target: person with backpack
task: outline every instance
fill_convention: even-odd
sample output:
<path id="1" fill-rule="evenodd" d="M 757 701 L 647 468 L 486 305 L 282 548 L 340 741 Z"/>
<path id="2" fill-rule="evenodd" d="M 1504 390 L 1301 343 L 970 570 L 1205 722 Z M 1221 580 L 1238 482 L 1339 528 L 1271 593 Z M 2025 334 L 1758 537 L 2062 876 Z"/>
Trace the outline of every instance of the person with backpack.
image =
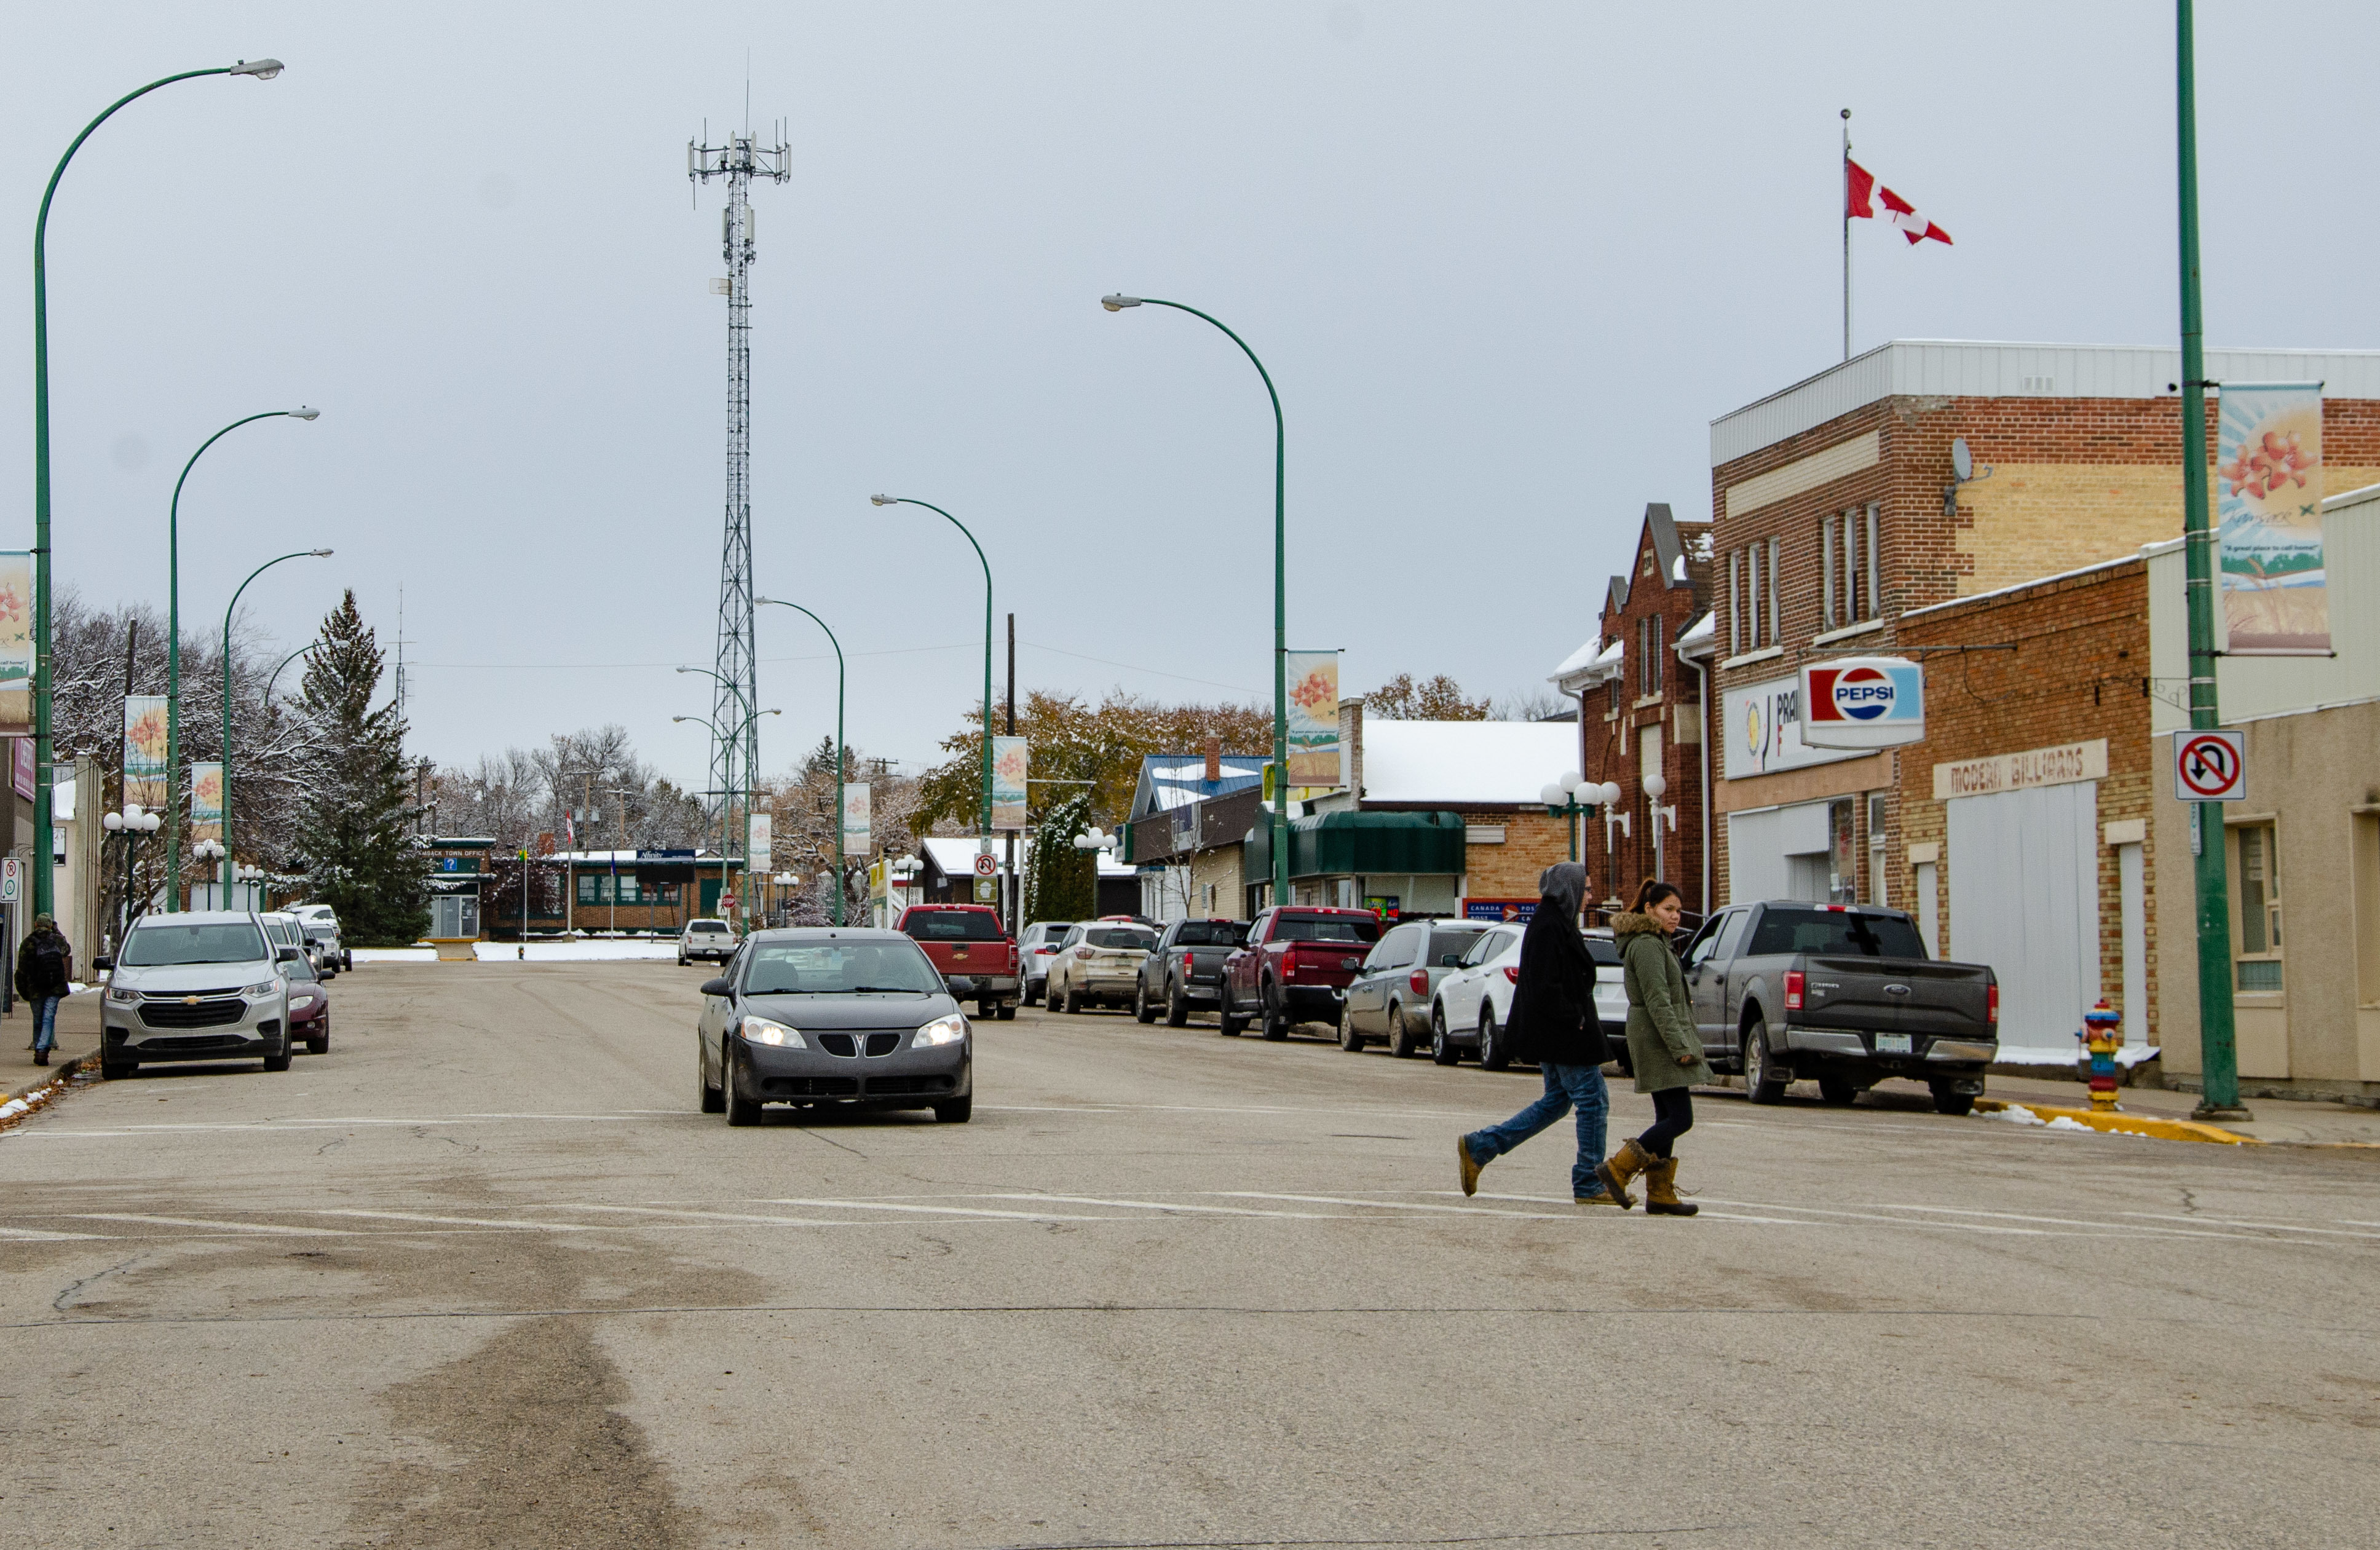
<path id="1" fill-rule="evenodd" d="M 1597 1173 L 1605 1144 L 1609 1100 L 1601 1066 L 1609 1055 L 1593 999 L 1596 969 L 1579 929 L 1579 914 L 1586 886 L 1585 869 L 1574 862 L 1548 867 L 1540 878 L 1541 898 L 1525 929 L 1508 1027 L 1514 1057 L 1539 1064 L 1544 1083 L 1544 1095 L 1505 1122 L 1458 1137 L 1460 1183 L 1466 1197 L 1475 1193 L 1483 1166 L 1576 1110 L 1577 1153 L 1572 1172 L 1574 1202 L 1583 1205 L 1618 1205 Z"/>
<path id="2" fill-rule="evenodd" d="M 56 929 L 50 914 L 36 915 L 30 931 L 20 945 L 15 980 L 16 993 L 33 1007 L 35 1024 L 32 1046 L 36 1066 L 46 1066 L 55 1041 L 55 1025 L 58 1004 L 69 992 L 72 976 L 72 951 L 69 943 Z"/>
<path id="3" fill-rule="evenodd" d="M 1674 1142 L 1693 1125 L 1690 1085 L 1717 1080 L 1704 1053 L 1678 959 L 1670 945 L 1682 914 L 1682 900 L 1675 886 L 1647 878 L 1639 886 L 1632 910 L 1615 916 L 1611 926 L 1622 957 L 1629 1006 L 1627 1039 L 1637 1091 L 1652 1095 L 1655 1122 L 1600 1167 L 1599 1179 L 1623 1207 L 1633 1206 L 1627 1186 L 1641 1174 L 1646 1181 L 1646 1213 L 1692 1217 L 1699 1208 L 1677 1195 Z"/>

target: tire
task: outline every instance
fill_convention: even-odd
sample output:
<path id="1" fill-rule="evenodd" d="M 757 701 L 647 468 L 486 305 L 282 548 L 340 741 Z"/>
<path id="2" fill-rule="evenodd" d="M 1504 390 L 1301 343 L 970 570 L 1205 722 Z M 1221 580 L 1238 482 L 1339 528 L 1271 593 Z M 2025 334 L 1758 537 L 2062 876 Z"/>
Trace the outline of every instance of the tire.
<path id="1" fill-rule="evenodd" d="M 1026 1006 L 1032 1006 L 1038 1003 L 1039 994 L 1029 982 L 1025 985 L 1020 993 L 1021 1003 Z"/>
<path id="2" fill-rule="evenodd" d="M 1156 1010 L 1148 1001 L 1145 982 L 1136 980 L 1133 1010 L 1135 1021 L 1144 1025 L 1153 1023 L 1156 1018 Z"/>
<path id="3" fill-rule="evenodd" d="M 137 1074 L 140 1063 L 136 1061 L 107 1061 L 103 1060 L 101 1070 L 103 1080 L 116 1081 L 128 1079 Z"/>
<path id="4" fill-rule="evenodd" d="M 352 972 L 353 966 L 352 951 L 346 951 L 342 952 L 342 972 Z"/>
<path id="5" fill-rule="evenodd" d="M 1767 1047 L 1765 1018 L 1755 1014 L 1743 1031 L 1742 1065 L 1748 1100 L 1756 1104 L 1777 1104 L 1784 1100 L 1791 1075 L 1775 1071 Z"/>
<path id="6" fill-rule="evenodd" d="M 1483 1070 L 1501 1072 L 1511 1065 L 1511 1055 L 1504 1047 L 1493 1017 L 1492 1007 L 1483 1003 L 1479 1034 L 1479 1062 Z"/>
<path id="7" fill-rule="evenodd" d="M 758 1099 L 747 1096 L 742 1089 L 728 1045 L 722 1040 L 721 1072 L 727 1123 L 732 1127 L 745 1127 L 759 1124 L 763 1106 Z"/>
<path id="8" fill-rule="evenodd" d="M 701 1068 L 701 1062 L 698 1055 L 698 1106 L 699 1111 L 706 1114 L 716 1114 L 723 1112 L 725 1108 L 725 1095 L 722 1089 L 710 1084 Z"/>
<path id="9" fill-rule="evenodd" d="M 1219 999 L 1219 1031 L 1222 1036 L 1232 1037 L 1240 1036 L 1245 1025 L 1245 1019 L 1235 1015 L 1232 1011 L 1229 987 L 1225 987 L 1220 990 Z"/>
<path id="10" fill-rule="evenodd" d="M 1825 1103 L 1837 1106 L 1848 1106 L 1855 1101 L 1861 1091 L 1857 1085 L 1846 1078 L 1822 1075 L 1818 1080 L 1820 1097 Z"/>
<path id="11" fill-rule="evenodd" d="M 1973 1112 L 1976 1100 L 1974 1095 L 1955 1092 L 1946 1086 L 1935 1086 L 1932 1091 L 1933 1107 L 1938 1114 L 1961 1118 Z"/>
<path id="12" fill-rule="evenodd" d="M 1344 1051 L 1351 1053 L 1361 1053 L 1366 1047 L 1366 1038 L 1354 1030 L 1352 1008 L 1342 1005 L 1338 1035 L 1339 1046 Z"/>
<path id="13" fill-rule="evenodd" d="M 1293 1024 L 1284 1014 L 1276 1012 L 1271 1005 L 1271 996 L 1265 996 L 1261 1001 L 1260 1035 L 1266 1041 L 1280 1042 L 1288 1040 Z"/>
<path id="14" fill-rule="evenodd" d="M 989 999 L 979 999 L 977 1002 L 977 1020 L 981 1021 L 996 1020 L 998 1013 L 998 1001 Z"/>
<path id="15" fill-rule="evenodd" d="M 328 1053 L 331 1046 L 330 1035 L 326 1033 L 317 1036 L 308 1037 L 307 1047 L 310 1055 L 322 1055 Z"/>
<path id="16" fill-rule="evenodd" d="M 1177 983 L 1169 986 L 1169 992 L 1166 1004 L 1165 1022 L 1170 1028 L 1180 1028 L 1186 1025 L 1189 1013 L 1189 1006 L 1182 987 Z"/>
<path id="17" fill-rule="evenodd" d="M 967 1123 L 971 1118 L 972 1099 L 970 1096 L 934 1104 L 931 1108 L 939 1123 Z"/>
<path id="18" fill-rule="evenodd" d="M 1416 1047 L 1410 1031 L 1402 1006 L 1392 1001 L 1387 1009 L 1387 1029 L 1386 1047 L 1392 1058 L 1401 1059 L 1410 1058 L 1415 1051 Z"/>
<path id="19" fill-rule="evenodd" d="M 1434 1062 L 1441 1066 L 1451 1066 L 1460 1062 L 1461 1049 L 1452 1043 L 1445 1022 L 1443 1004 L 1433 1003 L 1431 1018 L 1431 1055 Z"/>
<path id="20" fill-rule="evenodd" d="M 1001 1003 L 997 1009 L 996 1019 L 1000 1021 L 1013 1021 L 1016 1014 L 1016 1007 L 1014 1003 Z"/>
<path id="21" fill-rule="evenodd" d="M 1070 986 L 1064 995 L 1062 1010 L 1066 1015 L 1080 1015 L 1084 1009 L 1081 995 Z"/>
<path id="22" fill-rule="evenodd" d="M 285 1072 L 290 1070 L 294 1060 L 294 1044 L 285 1041 L 280 1054 L 263 1057 L 262 1067 L 266 1072 Z"/>

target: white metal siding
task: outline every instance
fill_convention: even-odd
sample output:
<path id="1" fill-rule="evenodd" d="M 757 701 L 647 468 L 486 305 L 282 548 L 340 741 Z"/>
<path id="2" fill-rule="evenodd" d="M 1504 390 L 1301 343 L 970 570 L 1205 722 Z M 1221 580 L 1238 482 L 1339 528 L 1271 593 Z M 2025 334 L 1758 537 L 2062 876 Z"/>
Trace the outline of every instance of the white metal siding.
<path id="1" fill-rule="evenodd" d="M 1730 815 L 1730 901 L 1737 902 L 1794 898 L 1826 902 L 1828 873 L 1826 856 L 1828 845 L 1828 803 L 1822 802 Z M 1817 856 L 1815 891 L 1811 891 L 1809 866 L 1799 860 L 1814 854 Z"/>
<path id="2" fill-rule="evenodd" d="M 2001 1038 L 2007 1044 L 2034 1047 L 2069 1048 L 2084 1012 L 2100 996 L 2095 782 L 2085 781 L 1955 799 L 1948 803 L 1949 894 L 1948 957 L 1993 966 L 2001 988 Z"/>

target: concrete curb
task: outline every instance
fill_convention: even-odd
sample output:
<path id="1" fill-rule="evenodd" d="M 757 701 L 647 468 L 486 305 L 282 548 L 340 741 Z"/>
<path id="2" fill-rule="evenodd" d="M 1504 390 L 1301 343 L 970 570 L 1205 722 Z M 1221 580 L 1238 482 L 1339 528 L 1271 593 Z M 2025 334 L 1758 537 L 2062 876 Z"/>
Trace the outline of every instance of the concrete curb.
<path id="1" fill-rule="evenodd" d="M 1976 1099 L 1975 1109 L 1983 1113 L 2022 1108 L 2045 1120 L 2065 1119 L 2098 1132 L 2137 1134 L 2168 1140 L 2242 1145 L 2267 1144 L 2261 1140 L 2203 1122 L 2034 1103 L 2017 1103 L 1986 1097 Z"/>
<path id="2" fill-rule="evenodd" d="M 86 1070 L 97 1071 L 100 1058 L 95 1054 L 70 1060 L 52 1069 L 44 1080 L 20 1091 L 0 1097 L 0 1132 L 10 1128 L 53 1103 L 67 1091 L 71 1078 Z"/>

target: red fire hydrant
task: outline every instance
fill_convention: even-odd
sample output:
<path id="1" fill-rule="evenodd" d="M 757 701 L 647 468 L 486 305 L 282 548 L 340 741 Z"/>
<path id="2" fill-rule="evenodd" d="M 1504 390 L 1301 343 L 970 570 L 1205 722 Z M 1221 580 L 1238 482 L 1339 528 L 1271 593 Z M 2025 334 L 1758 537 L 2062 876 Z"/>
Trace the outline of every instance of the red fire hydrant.
<path id="1" fill-rule="evenodd" d="M 2103 997 L 2084 1016 L 2085 1027 L 2077 1034 L 2089 1056 L 2087 1083 L 2094 1108 L 2110 1112 L 2117 1108 L 2119 1082 L 2115 1056 L 2121 1044 L 2121 1018 Z"/>

